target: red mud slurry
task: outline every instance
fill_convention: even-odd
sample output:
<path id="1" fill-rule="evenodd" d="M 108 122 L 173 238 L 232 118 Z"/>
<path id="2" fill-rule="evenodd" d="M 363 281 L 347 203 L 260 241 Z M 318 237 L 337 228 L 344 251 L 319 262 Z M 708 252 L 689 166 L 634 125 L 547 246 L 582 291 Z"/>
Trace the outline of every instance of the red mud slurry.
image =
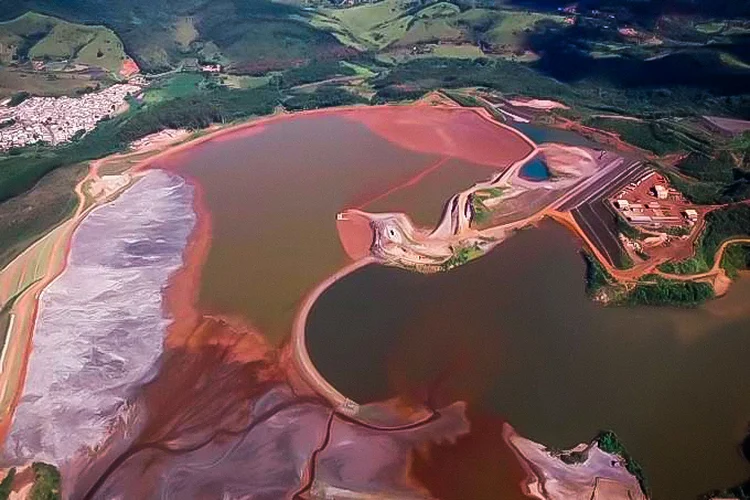
<path id="1" fill-rule="evenodd" d="M 416 185 L 431 173 L 440 168 L 451 159 L 446 157 L 441 159 L 432 165 L 428 167 L 409 179 L 364 202 L 356 208 L 362 210 L 366 210 L 368 206 L 380 200 L 385 198 L 394 193 L 408 187 Z"/>
<path id="2" fill-rule="evenodd" d="M 358 214 L 347 214 L 345 219 L 337 219 L 336 223 L 340 241 L 347 255 L 353 260 L 358 260 L 367 256 L 374 239 L 374 233 L 367 218 Z"/>
<path id="3" fill-rule="evenodd" d="M 234 140 L 248 138 L 260 134 L 266 130 L 266 126 L 262 123 L 258 123 L 238 130 L 229 134 L 219 135 L 211 139 L 212 142 L 219 143 L 230 142 Z"/>
<path id="4" fill-rule="evenodd" d="M 515 131 L 481 116 L 478 111 L 464 108 L 417 106 L 406 107 L 385 106 L 369 108 L 364 113 L 357 110 L 342 111 L 342 116 L 360 122 L 382 137 L 402 147 L 420 152 L 437 154 L 461 159 L 475 163 L 495 167 L 505 168 L 532 151 L 532 145 L 527 142 Z"/>
<path id="5" fill-rule="evenodd" d="M 469 418 L 471 429 L 470 433 L 457 439 L 455 444 L 429 445 L 415 454 L 411 470 L 414 477 L 428 488 L 431 494 L 442 500 L 517 500 L 528 499 L 521 491 L 521 485 L 527 480 L 527 475 L 514 453 L 508 446 L 502 435 L 504 421 L 497 417 L 470 414 Z"/>
<path id="6" fill-rule="evenodd" d="M 69 489 L 72 498 L 95 499 L 118 495 L 127 498 L 148 498 L 165 491 L 180 497 L 180 488 L 195 488 L 196 482 L 207 497 L 213 497 L 229 481 L 241 481 L 265 466 L 269 474 L 280 473 L 281 482 L 295 481 L 276 469 L 300 460 L 304 465 L 297 490 L 304 499 L 319 474 L 342 486 L 366 487 L 372 491 L 424 491 L 409 475 L 411 449 L 433 439 L 453 441 L 456 435 L 465 432 L 462 406 L 447 408 L 445 417 L 413 429 L 391 433 L 367 429 L 356 424 L 339 422 L 337 433 L 330 433 L 334 414 L 295 374 L 286 349 L 280 352 L 268 345 L 263 336 L 247 327 L 242 320 L 205 316 L 195 308 L 198 286 L 211 239 L 211 218 L 204 205 L 202 188 L 195 184 L 194 200 L 197 222 L 185 251 L 183 267 L 171 276 L 165 299 L 165 309 L 174 320 L 168 329 L 164 352 L 156 379 L 144 386 L 134 405 L 142 421 L 114 431 L 126 445 L 108 444 L 98 454 L 98 459 L 76 467 L 73 483 Z M 275 418 L 282 423 L 284 411 L 293 412 L 288 435 L 281 433 L 277 443 L 292 442 L 292 453 L 281 459 L 270 459 L 257 442 L 281 424 L 265 424 Z M 254 413 L 253 404 L 286 384 L 294 387 L 293 396 L 260 415 Z M 337 464 L 347 462 L 349 476 L 337 477 Z M 222 446 L 229 450 L 220 461 L 209 457 Z M 184 463 L 193 471 L 189 480 L 178 475 Z M 271 425 L 249 438 L 248 433 L 258 425 Z M 229 455 L 244 449 L 251 454 L 245 459 Z M 356 454 L 347 439 L 356 435 Z M 252 491 L 254 481 L 246 479 L 244 486 Z M 133 439 L 122 438 L 129 433 L 136 434 Z M 327 414 L 327 422 L 319 418 Z"/>
<path id="7" fill-rule="evenodd" d="M 74 491 L 74 498 L 97 498 L 98 491 L 117 470 L 134 455 L 146 449 L 187 449 L 212 440 L 221 435 L 234 432 L 248 422 L 250 416 L 248 403 L 268 390 L 269 386 L 285 378 L 276 361 L 276 353 L 257 332 L 253 332 L 239 320 L 202 316 L 194 307 L 202 267 L 210 245 L 211 219 L 203 204 L 201 186 L 194 185 L 194 206 L 197 216 L 197 222 L 183 256 L 184 266 L 173 274 L 165 294 L 165 308 L 174 321 L 169 327 L 165 341 L 165 351 L 157 378 L 143 387 L 138 403 L 144 409 L 147 416 L 135 441 L 105 469 L 99 464 L 82 471 Z M 118 485 L 129 498 L 144 498 L 153 493 L 153 485 L 146 481 L 119 481 Z M 153 463 L 151 469 L 159 470 L 159 464 Z"/>

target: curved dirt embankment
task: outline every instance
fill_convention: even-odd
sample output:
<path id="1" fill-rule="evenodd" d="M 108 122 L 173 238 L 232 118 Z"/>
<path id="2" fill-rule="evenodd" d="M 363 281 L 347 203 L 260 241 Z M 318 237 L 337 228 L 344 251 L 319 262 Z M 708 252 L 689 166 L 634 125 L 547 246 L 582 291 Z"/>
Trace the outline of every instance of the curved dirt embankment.
<path id="1" fill-rule="evenodd" d="M 307 319 L 314 304 L 321 295 L 330 287 L 343 278 L 368 265 L 375 263 L 376 259 L 371 256 L 367 256 L 353 262 L 338 271 L 316 286 L 304 299 L 298 309 L 293 322 L 290 342 L 293 360 L 302 377 L 317 393 L 323 397 L 337 410 L 348 415 L 357 415 L 357 405 L 334 388 L 317 370 L 308 354 L 305 334 Z"/>

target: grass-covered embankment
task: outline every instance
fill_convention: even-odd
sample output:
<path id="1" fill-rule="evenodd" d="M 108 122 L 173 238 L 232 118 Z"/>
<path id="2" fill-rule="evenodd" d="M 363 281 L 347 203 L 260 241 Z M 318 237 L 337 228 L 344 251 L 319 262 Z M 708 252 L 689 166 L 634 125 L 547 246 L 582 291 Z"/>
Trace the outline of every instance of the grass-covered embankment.
<path id="1" fill-rule="evenodd" d="M 10 261 L 18 255 L 34 240 L 72 214 L 77 206 L 78 199 L 73 188 L 85 175 L 88 167 L 84 164 L 75 164 L 57 169 L 41 179 L 34 188 L 0 204 L 0 237 L 0 269 L 4 268 Z"/>
<path id="2" fill-rule="evenodd" d="M 446 271 L 465 264 L 472 260 L 476 259 L 484 254 L 483 250 L 476 244 L 455 249 L 454 249 L 454 255 L 441 265 L 441 270 Z"/>

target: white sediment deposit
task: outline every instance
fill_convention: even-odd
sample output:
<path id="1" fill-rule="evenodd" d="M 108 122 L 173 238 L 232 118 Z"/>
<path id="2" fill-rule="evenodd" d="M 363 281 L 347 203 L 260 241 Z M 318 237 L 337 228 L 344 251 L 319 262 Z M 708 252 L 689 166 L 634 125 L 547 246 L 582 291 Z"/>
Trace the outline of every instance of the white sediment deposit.
<path id="1" fill-rule="evenodd" d="M 647 500 L 636 477 L 628 471 L 626 460 L 618 455 L 605 452 L 594 442 L 587 444 L 581 444 L 572 449 L 556 453 L 552 452 L 543 445 L 518 435 L 510 425 L 505 424 L 503 430 L 504 438 L 518 456 L 529 475 L 523 487 L 525 494 L 532 498 L 542 500 L 598 499 L 615 500 Z M 560 454 L 566 454 L 570 458 L 566 461 L 561 458 Z"/>
<path id="2" fill-rule="evenodd" d="M 162 311 L 162 292 L 170 275 L 182 265 L 182 254 L 196 221 L 192 207 L 193 191 L 180 177 L 161 171 L 151 171 L 116 200 L 95 210 L 84 220 L 74 235 L 67 269 L 42 293 L 25 387 L 2 456 L 3 466 L 39 460 L 59 465 L 83 449 L 95 447 L 103 441 L 110 425 L 137 386 L 153 376 L 169 320 Z"/>

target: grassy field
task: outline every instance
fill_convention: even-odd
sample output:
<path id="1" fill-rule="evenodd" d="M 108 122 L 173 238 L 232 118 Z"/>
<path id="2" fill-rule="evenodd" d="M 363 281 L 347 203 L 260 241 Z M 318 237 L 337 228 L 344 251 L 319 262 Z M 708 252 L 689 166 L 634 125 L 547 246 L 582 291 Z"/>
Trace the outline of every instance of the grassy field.
<path id="1" fill-rule="evenodd" d="M 459 41 L 465 39 L 465 33 L 457 27 L 455 22 L 460 10 L 456 5 L 445 2 L 441 2 L 424 8 L 413 16 L 407 26 L 407 31 L 396 43 L 397 45 L 408 46 L 417 44 L 441 41 Z"/>
<path id="2" fill-rule="evenodd" d="M 505 45 L 515 48 L 520 48 L 524 47 L 529 32 L 533 30 L 537 24 L 544 21 L 555 24 L 561 25 L 564 19 L 563 17 L 549 14 L 523 11 L 503 11 L 496 22 L 486 33 L 486 41 L 496 45 Z"/>
<path id="3" fill-rule="evenodd" d="M 35 188 L 0 205 L 0 270 L 33 241 L 71 214 L 76 205 L 77 198 L 73 190 L 78 181 L 84 177 L 87 169 L 86 165 L 74 165 L 55 170 L 41 180 Z"/>
<path id="4" fill-rule="evenodd" d="M 722 21 L 716 21 L 712 22 L 699 23 L 694 26 L 697 31 L 704 34 L 717 34 L 723 31 L 727 27 L 727 23 Z"/>
<path id="5" fill-rule="evenodd" d="M 384 0 L 378 3 L 361 5 L 353 8 L 321 10 L 315 21 L 319 27 L 335 31 L 342 41 L 356 47 L 380 50 L 429 43 L 469 42 L 469 46 L 481 41 L 492 46 L 499 52 L 524 52 L 529 34 L 542 22 L 560 26 L 565 18 L 556 15 L 504 8 L 499 10 L 482 8 L 470 9 L 463 11 L 455 4 L 447 2 L 438 2 L 420 9 L 403 0 Z M 438 56 L 454 57 L 456 52 L 445 51 Z M 471 55 L 482 56 L 477 48 Z M 468 55 L 465 50 L 460 57 Z"/>
<path id="6" fill-rule="evenodd" d="M 730 67 L 739 69 L 744 70 L 750 69 L 750 64 L 741 60 L 737 57 L 731 54 L 723 51 L 720 55 L 720 60 L 726 65 Z"/>
<path id="7" fill-rule="evenodd" d="M 340 31 L 350 37 L 353 42 L 374 48 L 381 48 L 401 37 L 406 30 L 411 17 L 405 15 L 408 3 L 403 0 L 385 0 L 376 3 L 364 4 L 350 9 L 340 9 L 320 10 L 321 14 L 330 20 L 329 25 L 338 27 Z"/>
<path id="8" fill-rule="evenodd" d="M 204 77 L 200 74 L 194 73 L 179 73 L 164 78 L 147 89 L 143 99 L 145 103 L 154 103 L 179 97 L 188 96 L 199 92 L 201 83 L 205 81 Z"/>
<path id="9" fill-rule="evenodd" d="M 0 24 L 0 43 L 17 47 L 17 55 L 22 58 L 52 60 L 67 60 L 73 63 L 99 67 L 113 73 L 119 71 L 126 56 L 122 42 L 111 29 L 101 26 L 92 26 L 72 23 L 52 17 L 31 12 L 13 20 Z"/>
<path id="10" fill-rule="evenodd" d="M 221 75 L 221 83 L 229 88 L 238 89 L 249 89 L 261 87 L 269 84 L 271 77 L 270 75 L 261 76 L 255 77 L 256 76 L 234 75 Z"/>
<path id="11" fill-rule="evenodd" d="M 0 309 L 0 346 L 5 346 L 6 336 L 10 322 L 10 314 L 9 307 L 3 304 L 4 308 Z M 7 496 L 4 498 L 8 498 Z"/>
<path id="12" fill-rule="evenodd" d="M 376 75 L 377 73 L 373 71 L 369 68 L 360 64 L 357 64 L 350 62 L 345 61 L 341 63 L 344 67 L 348 68 L 353 71 L 355 75 L 360 76 L 364 78 L 369 78 Z"/>
<path id="13" fill-rule="evenodd" d="M 174 23 L 173 30 L 174 32 L 173 37 L 175 41 L 179 46 L 181 50 L 186 51 L 190 50 L 190 44 L 199 38 L 200 34 L 196 28 L 194 18 L 187 16 L 185 17 L 181 17 Z"/>
<path id="14" fill-rule="evenodd" d="M 378 3 L 366 4 L 347 9 L 322 9 L 314 21 L 318 26 L 335 31 L 342 41 L 356 47 L 381 50 L 387 47 L 409 46 L 422 43 L 442 41 L 466 40 L 466 32 L 456 23 L 460 17 L 460 10 L 457 5 L 447 2 L 439 2 L 420 9 L 413 4 L 402 0 L 384 0 Z"/>
<path id="15" fill-rule="evenodd" d="M 35 72 L 13 67 L 0 66 L 0 100 L 10 96 L 22 89 L 34 95 L 55 97 L 65 95 L 74 95 L 87 89 L 94 89 L 99 82 L 87 75 L 78 73 L 60 73 L 50 74 Z"/>

